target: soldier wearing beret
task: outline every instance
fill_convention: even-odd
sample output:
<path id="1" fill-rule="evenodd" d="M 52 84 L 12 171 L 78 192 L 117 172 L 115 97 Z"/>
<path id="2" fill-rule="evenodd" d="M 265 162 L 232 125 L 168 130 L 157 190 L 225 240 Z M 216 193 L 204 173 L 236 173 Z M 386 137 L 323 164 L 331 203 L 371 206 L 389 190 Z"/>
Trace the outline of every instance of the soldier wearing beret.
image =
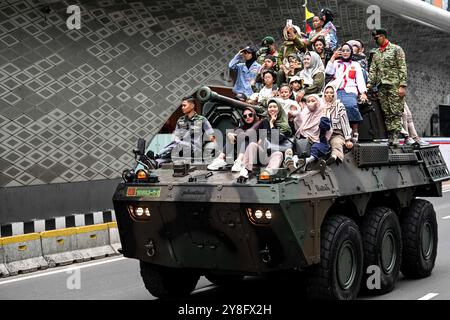
<path id="1" fill-rule="evenodd" d="M 387 31 L 383 29 L 376 29 L 372 34 L 379 47 L 374 50 L 369 72 L 368 89 L 378 87 L 379 96 L 382 110 L 384 114 L 389 137 L 389 144 L 398 147 L 399 143 L 398 139 L 402 128 L 401 122 L 406 93 L 407 81 L 407 68 L 405 54 L 401 47 L 390 42 L 387 37 Z"/>

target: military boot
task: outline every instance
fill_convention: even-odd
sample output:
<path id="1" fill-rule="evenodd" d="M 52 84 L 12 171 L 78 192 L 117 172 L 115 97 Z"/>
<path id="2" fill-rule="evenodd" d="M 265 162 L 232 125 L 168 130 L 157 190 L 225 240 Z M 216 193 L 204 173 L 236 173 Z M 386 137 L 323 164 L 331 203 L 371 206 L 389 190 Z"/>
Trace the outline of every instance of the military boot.
<path id="1" fill-rule="evenodd" d="M 390 134 L 389 132 L 388 143 L 389 145 L 395 147 L 393 148 L 398 148 L 400 145 L 398 134 L 395 132 L 391 132 Z"/>

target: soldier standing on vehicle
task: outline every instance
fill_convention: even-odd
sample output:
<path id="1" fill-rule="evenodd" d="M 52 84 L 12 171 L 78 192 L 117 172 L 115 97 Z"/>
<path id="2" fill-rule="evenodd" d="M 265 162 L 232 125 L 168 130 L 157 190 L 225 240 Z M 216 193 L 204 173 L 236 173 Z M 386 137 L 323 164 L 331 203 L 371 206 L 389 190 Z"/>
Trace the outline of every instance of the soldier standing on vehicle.
<path id="1" fill-rule="evenodd" d="M 375 49 L 370 68 L 368 86 L 369 89 L 376 87 L 378 88 L 381 107 L 384 114 L 388 134 L 389 144 L 398 147 L 400 142 L 398 140 L 402 127 L 401 121 L 404 108 L 404 103 L 406 94 L 407 80 L 407 68 L 404 50 L 399 46 L 391 43 L 387 38 L 387 31 L 383 29 L 377 29 L 371 33 L 380 48 Z"/>

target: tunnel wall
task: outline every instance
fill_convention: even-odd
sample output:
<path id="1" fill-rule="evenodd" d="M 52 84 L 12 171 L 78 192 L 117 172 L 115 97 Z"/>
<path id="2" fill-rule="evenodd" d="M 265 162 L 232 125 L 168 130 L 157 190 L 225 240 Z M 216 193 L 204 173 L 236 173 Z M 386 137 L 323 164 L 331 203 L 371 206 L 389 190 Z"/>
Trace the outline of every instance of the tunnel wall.
<path id="1" fill-rule="evenodd" d="M 55 1 L 19 0 L 0 3 L 0 202 L 0 223 L 53 216 L 111 208 L 112 191 L 122 171 L 133 163 L 132 149 L 138 137 L 151 138 L 180 103 L 180 99 L 205 84 L 230 85 L 227 64 L 234 54 L 245 45 L 258 44 L 265 35 L 273 35 L 279 43 L 286 18 L 292 18 L 296 24 L 303 19 L 303 10 L 298 1 L 259 0 L 255 1 L 204 1 L 200 0 L 134 1 L 111 0 L 95 1 Z M 384 27 L 391 31 L 391 40 L 406 49 L 409 70 L 409 101 L 419 133 L 426 131 L 430 117 L 446 92 L 450 93 L 449 55 L 450 43 L 448 35 L 383 13 L 382 22 Z M 344 1 L 322 1 L 315 1 L 310 7 L 311 12 L 325 6 L 335 11 L 340 41 L 359 38 L 366 42 L 368 51 L 373 44 L 366 26 L 366 8 Z M 81 30 L 69 30 L 65 22 L 71 15 L 66 13 L 67 7 L 75 4 L 81 8 Z M 94 201 L 73 195 L 82 191 L 99 195 Z"/>

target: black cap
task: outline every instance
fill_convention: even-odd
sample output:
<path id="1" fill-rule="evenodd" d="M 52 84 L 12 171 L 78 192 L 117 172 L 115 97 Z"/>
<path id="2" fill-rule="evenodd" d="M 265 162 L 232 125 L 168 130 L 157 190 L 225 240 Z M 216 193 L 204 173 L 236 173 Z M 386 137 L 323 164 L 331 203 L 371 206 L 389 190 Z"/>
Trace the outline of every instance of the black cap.
<path id="1" fill-rule="evenodd" d="M 385 29 L 379 28 L 381 29 L 376 29 L 372 31 L 372 36 L 382 35 L 387 36 L 387 31 Z"/>
<path id="2" fill-rule="evenodd" d="M 256 52 L 255 48 L 251 46 L 248 46 L 244 48 L 241 50 L 244 52 L 254 53 Z"/>

